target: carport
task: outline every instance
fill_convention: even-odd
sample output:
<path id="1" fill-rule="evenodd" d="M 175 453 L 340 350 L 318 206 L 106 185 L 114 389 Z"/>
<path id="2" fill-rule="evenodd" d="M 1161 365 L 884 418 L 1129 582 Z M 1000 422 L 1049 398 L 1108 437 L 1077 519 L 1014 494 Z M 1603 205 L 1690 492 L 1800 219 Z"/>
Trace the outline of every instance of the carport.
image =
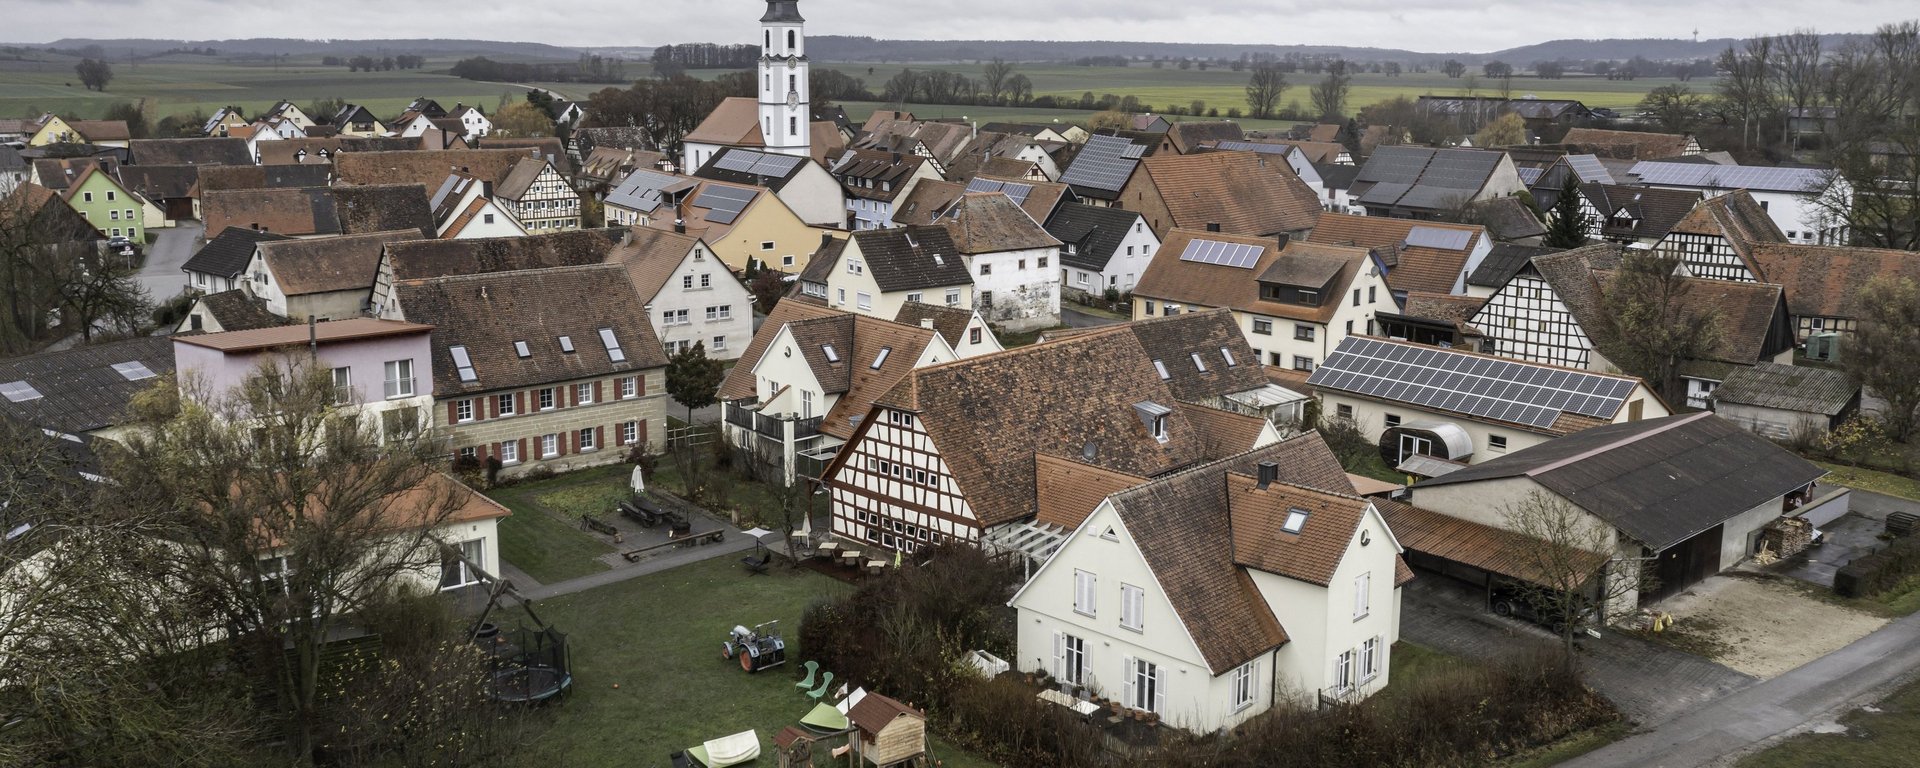
<path id="1" fill-rule="evenodd" d="M 1516 581 L 1543 585 L 1552 580 L 1537 572 L 1538 557 L 1530 554 L 1536 545 L 1521 534 L 1423 509 L 1399 501 L 1376 499 L 1372 502 L 1385 518 L 1391 531 L 1405 550 L 1404 557 L 1414 567 L 1478 587 L 1489 602 L 1496 587 L 1504 581 Z M 1590 579 L 1601 572 L 1607 562 L 1607 555 L 1587 552 L 1576 564 Z"/>

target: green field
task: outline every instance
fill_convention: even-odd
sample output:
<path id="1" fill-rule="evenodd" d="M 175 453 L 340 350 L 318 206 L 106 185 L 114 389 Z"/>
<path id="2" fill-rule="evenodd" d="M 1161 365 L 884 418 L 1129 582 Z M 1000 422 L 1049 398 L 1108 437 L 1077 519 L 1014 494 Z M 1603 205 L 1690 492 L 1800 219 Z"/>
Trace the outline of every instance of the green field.
<path id="1" fill-rule="evenodd" d="M 1172 67 L 1085 67 L 1054 65 L 1016 65 L 1015 71 L 1026 76 L 1033 82 L 1033 95 L 1078 98 L 1084 93 L 1134 95 L 1157 110 L 1201 100 L 1224 113 L 1229 108 L 1246 108 L 1244 88 L 1249 74 L 1224 68 L 1182 70 Z M 1636 105 L 1646 93 L 1659 86 L 1679 82 L 1673 79 L 1645 78 L 1630 81 L 1595 78 L 1572 78 L 1550 81 L 1516 77 L 1512 93 L 1516 98 L 1530 94 L 1542 99 L 1578 99 L 1589 107 L 1627 108 Z M 1457 95 L 1463 93 L 1464 79 L 1452 79 L 1437 73 L 1406 74 L 1398 77 L 1364 73 L 1353 76 L 1349 110 L 1403 95 Z M 815 63 L 817 67 L 835 69 L 864 80 L 869 91 L 879 92 L 886 82 L 906 66 L 894 65 Z M 1291 86 L 1283 95 L 1282 104 L 1295 100 L 1309 105 L 1308 86 L 1322 78 L 1303 72 L 1286 75 Z M 979 79 L 982 67 L 970 63 L 909 67 L 917 70 L 942 69 Z M 1491 95 L 1492 81 L 1480 79 L 1477 94 Z M 1710 90 L 1710 81 L 1698 80 L 1688 85 L 1696 91 Z"/>
<path id="2" fill-rule="evenodd" d="M 335 96 L 367 106 L 383 118 L 398 113 L 413 97 L 430 96 L 449 106 L 458 101 L 493 109 L 503 94 L 516 99 L 523 89 L 514 85 L 463 80 L 444 74 L 453 59 L 432 59 L 422 70 L 354 73 L 340 67 L 322 67 L 313 58 L 277 65 L 177 54 L 134 64 L 114 62 L 115 78 L 103 94 L 81 88 L 70 57 L 48 54 L 40 60 L 0 60 L 0 116 L 21 116 L 35 110 L 93 119 L 114 103 L 145 100 L 151 119 L 198 110 L 207 114 L 229 103 L 257 113 L 283 98 L 302 104 Z M 1245 108 L 1244 87 L 1248 74 L 1224 68 L 1181 70 L 1174 67 L 1080 67 L 1060 65 L 1017 65 L 1015 70 L 1033 80 L 1034 95 L 1077 99 L 1085 92 L 1137 97 L 1157 112 L 1199 100 L 1224 115 L 1229 108 Z M 1590 107 L 1632 108 L 1648 90 L 1676 81 L 1650 78 L 1624 82 L 1582 77 L 1551 81 L 1516 78 L 1513 95 L 1579 99 Z M 1465 82 L 1434 73 L 1408 74 L 1398 77 L 1362 73 L 1354 77 L 1347 111 L 1398 96 L 1462 94 Z M 983 121 L 1070 122 L 1086 120 L 1087 111 L 910 104 L 906 107 L 921 117 L 969 117 Z M 868 89 L 876 92 L 904 66 L 821 62 L 814 66 L 836 69 L 864 80 Z M 1308 87 L 1317 77 L 1301 72 L 1292 74 L 1281 102 L 1309 102 Z M 542 84 L 565 96 L 579 99 L 604 85 Z M 972 64 L 946 64 L 913 69 L 945 69 L 978 79 L 982 67 Z M 880 104 L 853 101 L 844 106 L 859 121 Z M 1243 121 L 1251 128 L 1282 127 L 1296 121 Z M 1710 80 L 1690 83 L 1695 91 L 1711 90 Z M 693 75 L 716 78 L 722 70 L 699 70 Z M 1490 94 L 1490 83 L 1482 80 L 1477 93 Z M 629 67 L 643 73 L 643 64 Z"/>
<path id="3" fill-rule="evenodd" d="M 209 114 L 225 105 L 239 105 L 249 114 L 261 113 L 283 98 L 304 106 L 321 98 L 338 97 L 366 106 L 383 119 L 398 113 L 415 97 L 430 96 L 450 108 L 457 102 L 476 104 L 491 112 L 503 94 L 520 99 L 525 89 L 505 84 L 464 80 L 443 73 L 454 61 L 429 59 L 424 69 L 381 72 L 350 72 L 344 67 L 322 67 L 314 60 L 278 66 L 261 63 L 230 63 L 202 56 L 175 55 L 133 64 L 113 61 L 114 77 L 104 93 L 84 90 L 73 70 L 74 58 L 51 55 L 40 61 L 0 60 L 0 117 L 25 116 L 30 111 L 51 111 L 83 119 L 99 117 L 111 104 L 146 100 L 150 119 L 198 111 Z"/>

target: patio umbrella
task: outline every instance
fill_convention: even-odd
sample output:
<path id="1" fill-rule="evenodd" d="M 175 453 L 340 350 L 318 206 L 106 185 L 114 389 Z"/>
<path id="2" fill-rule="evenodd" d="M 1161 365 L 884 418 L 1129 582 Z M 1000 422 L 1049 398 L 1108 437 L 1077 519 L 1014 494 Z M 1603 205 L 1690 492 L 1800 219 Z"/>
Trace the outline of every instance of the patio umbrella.
<path id="1" fill-rule="evenodd" d="M 744 532 L 745 534 L 758 539 L 773 532 L 761 527 L 757 526 Z"/>

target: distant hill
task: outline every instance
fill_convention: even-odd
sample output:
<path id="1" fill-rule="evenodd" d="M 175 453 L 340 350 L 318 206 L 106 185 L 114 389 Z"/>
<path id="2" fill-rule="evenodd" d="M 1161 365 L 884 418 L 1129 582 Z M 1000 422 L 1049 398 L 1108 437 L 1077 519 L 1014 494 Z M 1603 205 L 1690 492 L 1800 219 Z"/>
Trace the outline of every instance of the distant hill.
<path id="1" fill-rule="evenodd" d="M 580 55 L 580 50 L 541 43 L 437 39 L 321 40 L 270 38 L 189 41 L 152 39 L 100 39 L 67 38 L 36 46 L 72 50 L 97 46 L 110 57 L 152 54 L 179 48 L 213 47 L 222 55 L 251 55 L 260 56 L 286 54 L 296 56 L 412 53 L 422 55 L 482 55 L 537 59 L 574 60 Z"/>

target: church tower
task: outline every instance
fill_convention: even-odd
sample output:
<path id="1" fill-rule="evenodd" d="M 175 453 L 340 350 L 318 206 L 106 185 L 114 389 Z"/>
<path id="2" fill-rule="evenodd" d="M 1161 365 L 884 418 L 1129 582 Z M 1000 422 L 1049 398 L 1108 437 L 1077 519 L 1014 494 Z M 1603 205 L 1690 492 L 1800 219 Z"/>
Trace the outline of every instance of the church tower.
<path id="1" fill-rule="evenodd" d="M 797 0 L 767 0 L 767 11 L 760 20 L 763 27 L 763 53 L 760 59 L 758 107 L 763 141 L 767 152 L 805 157 L 809 155 L 810 123 L 809 65 L 805 54 L 803 20 L 797 9 Z"/>

